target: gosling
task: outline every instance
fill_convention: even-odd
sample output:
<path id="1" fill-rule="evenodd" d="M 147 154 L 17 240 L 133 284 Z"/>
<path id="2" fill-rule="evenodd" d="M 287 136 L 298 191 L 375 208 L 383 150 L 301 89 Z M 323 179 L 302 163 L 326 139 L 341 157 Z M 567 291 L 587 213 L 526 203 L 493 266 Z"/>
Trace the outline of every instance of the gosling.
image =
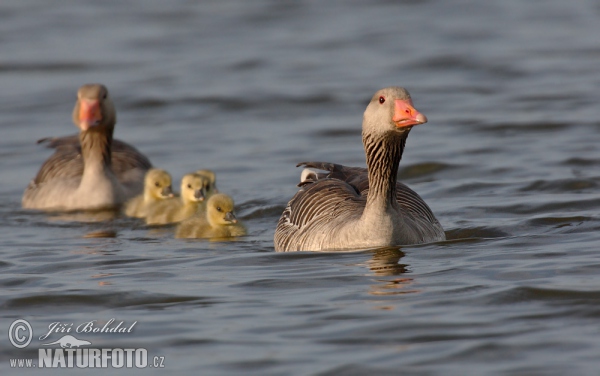
<path id="1" fill-rule="evenodd" d="M 206 190 L 208 195 L 211 195 L 215 193 L 218 193 L 218 190 L 216 186 L 216 175 L 212 170 L 202 169 L 204 170 L 199 170 L 195 171 L 196 174 L 207 177 L 210 183 Z"/>
<path id="2" fill-rule="evenodd" d="M 144 181 L 144 192 L 141 194 L 129 200 L 125 205 L 125 214 L 130 217 L 141 218 L 145 218 L 155 205 L 163 200 L 174 196 L 172 189 L 172 179 L 170 174 L 166 170 L 153 168 L 146 173 Z"/>
<path id="3" fill-rule="evenodd" d="M 202 206 L 207 198 L 206 188 L 210 183 L 206 177 L 193 173 L 185 175 L 182 180 L 181 187 L 181 198 L 174 197 L 164 200 L 155 205 L 146 217 L 146 223 L 150 225 L 175 223 L 180 222 L 192 216 L 198 211 L 203 211 Z"/>
<path id="4" fill-rule="evenodd" d="M 208 200 L 207 205 L 206 215 L 198 214 L 182 222 L 178 227 L 176 233 L 176 238 L 226 238 L 247 235 L 246 227 L 238 221 L 234 213 L 234 202 L 232 198 L 226 194 L 218 193 L 213 196 Z"/>

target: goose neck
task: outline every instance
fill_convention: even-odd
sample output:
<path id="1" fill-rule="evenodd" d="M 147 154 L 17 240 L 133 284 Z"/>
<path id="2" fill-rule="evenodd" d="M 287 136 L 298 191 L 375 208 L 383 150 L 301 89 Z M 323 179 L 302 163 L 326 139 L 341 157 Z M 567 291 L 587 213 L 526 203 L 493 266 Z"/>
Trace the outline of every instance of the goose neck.
<path id="1" fill-rule="evenodd" d="M 111 154 L 112 130 L 103 127 L 103 128 L 95 128 L 80 132 L 80 140 L 81 152 L 84 163 L 84 175 L 87 170 L 106 169 L 111 169 Z"/>
<path id="2" fill-rule="evenodd" d="M 381 207 L 385 208 L 397 206 L 396 195 L 396 186 L 398 169 L 408 134 L 408 130 L 404 132 L 388 134 L 382 137 L 374 137 L 369 134 L 363 134 L 363 142 L 365 150 L 368 171 L 369 187 L 369 192 L 367 202 L 367 207 Z"/>

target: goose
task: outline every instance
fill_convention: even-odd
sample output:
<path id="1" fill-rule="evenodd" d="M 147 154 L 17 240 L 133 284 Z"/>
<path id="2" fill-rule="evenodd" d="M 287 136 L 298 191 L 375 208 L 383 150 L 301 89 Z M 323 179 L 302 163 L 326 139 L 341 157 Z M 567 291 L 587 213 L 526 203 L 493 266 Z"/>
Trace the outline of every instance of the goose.
<path id="1" fill-rule="evenodd" d="M 408 91 L 400 87 L 389 87 L 380 90 L 372 97 L 363 115 L 362 137 L 366 158 L 367 169 L 322 162 L 305 162 L 298 164 L 307 167 L 303 172 L 299 190 L 286 206 L 278 222 L 274 237 L 275 250 L 280 252 L 293 251 L 330 251 L 416 244 L 445 240 L 444 230 L 428 206 L 418 194 L 397 180 L 398 168 L 408 135 L 413 126 L 427 122 L 427 118 L 415 109 Z M 322 174 L 318 170 L 329 171 Z"/>
<path id="2" fill-rule="evenodd" d="M 125 214 L 130 217 L 143 218 L 148 214 L 152 207 L 162 200 L 174 196 L 172 189 L 171 176 L 166 170 L 153 168 L 146 173 L 144 184 L 144 192 L 128 201 L 125 205 Z"/>
<path id="3" fill-rule="evenodd" d="M 189 173 L 182 178 L 181 187 L 181 197 L 174 197 L 160 201 L 149 211 L 146 217 L 146 223 L 150 225 L 176 223 L 193 216 L 198 210 L 202 211 L 203 204 L 207 198 L 206 187 L 210 185 L 209 180 L 204 176 L 199 175 L 195 173 Z"/>
<path id="4" fill-rule="evenodd" d="M 59 177 L 64 178 L 82 177 L 84 167 L 81 150 L 81 146 L 78 135 L 67 136 L 48 138 L 44 138 L 37 141 L 38 144 L 43 144 L 56 151 L 43 165 L 35 179 L 37 183 Z M 145 174 L 145 172 L 153 166 L 147 156 L 138 151 L 135 147 L 123 141 L 113 138 L 111 145 L 111 167 L 114 173 L 120 181 L 126 181 L 130 184 L 137 183 L 140 193 L 143 189 L 143 179 L 140 180 L 135 177 Z"/>
<path id="5" fill-rule="evenodd" d="M 176 231 L 176 238 L 224 238 L 242 236 L 247 234 L 245 226 L 238 221 L 234 213 L 234 202 L 231 197 L 222 193 L 213 195 L 209 200 L 208 199 L 206 213 L 200 213 L 180 223 Z"/>
<path id="6" fill-rule="evenodd" d="M 106 86 L 99 84 L 87 84 L 80 87 L 77 94 L 77 99 L 73 112 L 73 121 L 80 130 L 77 142 L 73 139 L 49 142 L 57 150 L 41 167 L 35 178 L 30 182 L 23 194 L 22 203 L 23 208 L 31 209 L 58 210 L 114 209 L 142 191 L 145 172 L 151 167 L 149 161 L 132 147 L 125 152 L 112 154 L 113 134 L 116 118 L 115 108 Z M 123 143 L 115 142 L 119 148 L 123 150 Z"/>

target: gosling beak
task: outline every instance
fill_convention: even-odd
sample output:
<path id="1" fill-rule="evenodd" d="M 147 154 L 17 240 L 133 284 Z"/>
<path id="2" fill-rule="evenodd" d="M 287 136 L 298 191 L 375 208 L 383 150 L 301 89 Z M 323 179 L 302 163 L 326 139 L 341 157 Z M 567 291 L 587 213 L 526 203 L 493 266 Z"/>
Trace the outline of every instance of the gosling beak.
<path id="1" fill-rule="evenodd" d="M 174 197 L 174 195 L 172 191 L 172 187 L 170 186 L 166 186 L 168 187 L 164 187 L 161 191 L 161 196 L 164 198 Z"/>
<path id="2" fill-rule="evenodd" d="M 194 191 L 194 198 L 199 202 L 201 202 L 205 200 L 205 196 L 203 192 L 203 189 L 199 189 L 199 190 Z"/>
<path id="3" fill-rule="evenodd" d="M 411 99 L 401 100 L 396 98 L 394 109 L 394 115 L 392 119 L 395 123 L 398 128 L 408 127 L 428 122 L 426 116 L 416 110 L 414 107 Z"/>
<path id="4" fill-rule="evenodd" d="M 102 119 L 102 114 L 99 100 L 79 99 L 79 126 L 81 130 L 85 131 L 92 127 L 99 125 Z"/>
<path id="5" fill-rule="evenodd" d="M 233 223 L 237 223 L 237 219 L 233 212 L 232 213 L 231 211 L 226 213 L 224 219 L 229 222 Z"/>

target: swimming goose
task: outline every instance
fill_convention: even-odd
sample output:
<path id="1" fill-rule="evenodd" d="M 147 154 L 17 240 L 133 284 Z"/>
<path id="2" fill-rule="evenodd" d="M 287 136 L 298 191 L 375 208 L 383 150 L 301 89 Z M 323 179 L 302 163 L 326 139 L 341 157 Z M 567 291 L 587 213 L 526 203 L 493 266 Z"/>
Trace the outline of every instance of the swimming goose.
<path id="1" fill-rule="evenodd" d="M 166 170 L 153 168 L 146 173 L 144 185 L 144 193 L 137 196 L 128 201 L 125 206 L 125 214 L 131 217 L 142 218 L 146 216 L 152 208 L 155 205 L 162 200 L 174 196 L 172 189 L 171 176 Z"/>
<path id="2" fill-rule="evenodd" d="M 192 216 L 198 211 L 202 211 L 202 207 L 207 197 L 206 187 L 210 185 L 209 180 L 204 176 L 199 175 L 195 173 L 189 173 L 182 178 L 181 189 L 181 197 L 173 197 L 162 201 L 153 206 L 146 217 L 146 223 L 150 225 L 174 223 L 179 222 Z"/>
<path id="3" fill-rule="evenodd" d="M 426 117 L 414 108 L 410 95 L 403 87 L 389 87 L 379 91 L 373 96 L 364 113 L 362 131 L 363 144 L 366 155 L 367 169 L 356 168 L 321 162 L 310 162 L 299 164 L 309 167 L 302 174 L 301 188 L 288 204 L 279 220 L 274 237 L 275 251 L 312 251 L 360 249 L 387 246 L 415 244 L 445 240 L 444 230 L 427 205 L 418 194 L 397 180 L 398 167 L 408 135 L 413 126 L 427 122 Z M 330 172 L 319 173 L 313 169 L 322 169 Z"/>
<path id="4" fill-rule="evenodd" d="M 37 141 L 38 144 L 44 144 L 49 148 L 56 149 L 56 151 L 43 165 L 34 181 L 38 183 L 58 177 L 63 178 L 82 177 L 84 165 L 81 156 L 81 147 L 78 135 L 69 136 L 50 138 L 44 138 Z M 147 157 L 130 144 L 113 138 L 111 145 L 111 167 L 114 173 L 121 182 L 125 182 L 130 185 L 137 184 L 137 189 L 141 192 L 143 189 L 143 179 L 140 180 L 138 177 L 145 174 L 148 169 L 152 168 L 152 164 Z"/>
<path id="5" fill-rule="evenodd" d="M 105 86 L 98 84 L 86 84 L 78 90 L 77 100 L 73 113 L 73 121 L 80 130 L 78 143 L 75 147 L 72 142 L 55 144 L 56 151 L 41 167 L 38 173 L 25 190 L 22 201 L 23 208 L 38 209 L 69 210 L 114 208 L 142 191 L 145 171 L 150 168 L 149 163 L 113 163 L 114 159 L 112 154 L 113 134 L 116 118 L 114 105 Z"/>
<path id="6" fill-rule="evenodd" d="M 215 195 L 208 199 L 206 213 L 200 213 L 180 223 L 175 234 L 177 238 L 224 238 L 241 236 L 246 235 L 247 231 L 243 224 L 238 221 L 234 213 L 234 203 L 232 198 L 225 194 L 220 193 Z"/>

